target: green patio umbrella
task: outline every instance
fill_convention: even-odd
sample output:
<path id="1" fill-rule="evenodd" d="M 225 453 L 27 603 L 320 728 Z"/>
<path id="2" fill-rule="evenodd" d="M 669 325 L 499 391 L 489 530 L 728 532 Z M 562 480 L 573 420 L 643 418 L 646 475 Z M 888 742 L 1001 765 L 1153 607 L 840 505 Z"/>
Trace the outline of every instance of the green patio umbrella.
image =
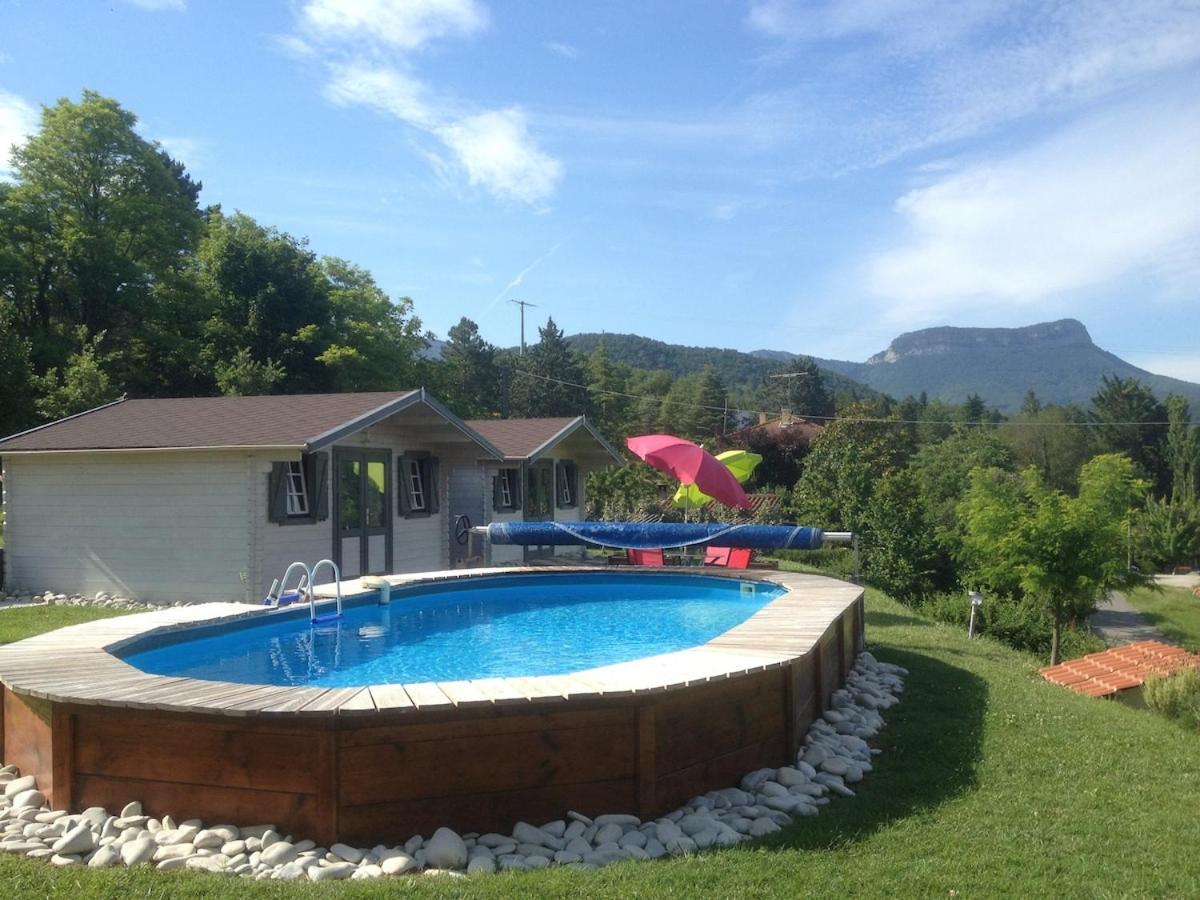
<path id="1" fill-rule="evenodd" d="M 745 483 L 762 460 L 761 455 L 741 449 L 734 449 L 717 454 L 716 458 L 731 472 L 739 483 Z M 694 484 L 682 484 L 673 496 L 674 504 L 679 508 L 699 507 L 713 499 L 699 490 Z"/>

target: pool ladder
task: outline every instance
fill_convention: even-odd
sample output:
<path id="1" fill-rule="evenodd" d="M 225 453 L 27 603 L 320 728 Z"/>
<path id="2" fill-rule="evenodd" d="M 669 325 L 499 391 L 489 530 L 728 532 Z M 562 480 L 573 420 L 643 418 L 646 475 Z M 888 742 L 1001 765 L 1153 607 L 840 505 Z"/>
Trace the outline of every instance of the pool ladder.
<path id="1" fill-rule="evenodd" d="M 273 582 L 268 595 L 264 600 L 264 605 L 279 606 L 282 598 L 287 597 L 286 585 L 293 572 L 298 569 L 302 574 L 293 598 L 298 602 L 308 601 L 310 612 L 310 623 L 315 624 L 334 621 L 342 617 L 343 610 L 340 571 L 336 563 L 329 559 L 322 559 L 310 568 L 302 560 L 290 563 L 281 580 Z M 323 566 L 327 566 L 333 571 L 336 603 L 336 612 L 318 615 L 317 610 L 318 600 L 315 589 L 315 576 Z"/>

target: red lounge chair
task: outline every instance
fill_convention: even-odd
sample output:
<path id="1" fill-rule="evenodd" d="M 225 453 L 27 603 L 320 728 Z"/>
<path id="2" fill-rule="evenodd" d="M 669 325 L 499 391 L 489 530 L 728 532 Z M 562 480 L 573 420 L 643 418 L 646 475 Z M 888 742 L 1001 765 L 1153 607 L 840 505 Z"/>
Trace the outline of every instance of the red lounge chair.
<path id="1" fill-rule="evenodd" d="M 736 569 L 748 569 L 754 551 L 748 548 L 709 547 L 707 551 L 704 564 L 708 566 L 717 566 Z"/>
<path id="2" fill-rule="evenodd" d="M 664 557 L 662 549 L 643 550 L 631 549 L 626 549 L 629 565 L 652 566 L 660 567 L 664 566 Z"/>

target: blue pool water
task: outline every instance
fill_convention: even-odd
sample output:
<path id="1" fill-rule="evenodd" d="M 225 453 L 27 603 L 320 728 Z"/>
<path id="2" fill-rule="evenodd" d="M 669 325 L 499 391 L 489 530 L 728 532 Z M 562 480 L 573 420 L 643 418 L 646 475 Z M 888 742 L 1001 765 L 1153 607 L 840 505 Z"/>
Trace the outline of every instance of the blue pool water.
<path id="1" fill-rule="evenodd" d="M 234 623 L 216 630 L 139 642 L 121 654 L 126 662 L 149 673 L 253 684 L 326 686 L 330 687 L 560 674 L 682 649 L 705 643 L 751 616 L 783 591 L 774 585 L 715 577 L 602 573 L 547 574 L 474 578 L 395 591 L 390 604 L 382 607 L 375 598 L 356 605 L 347 604 L 342 620 L 311 627 L 307 616 L 272 614 L 253 624 Z M 330 603 L 322 604 L 321 613 L 333 611 Z"/>

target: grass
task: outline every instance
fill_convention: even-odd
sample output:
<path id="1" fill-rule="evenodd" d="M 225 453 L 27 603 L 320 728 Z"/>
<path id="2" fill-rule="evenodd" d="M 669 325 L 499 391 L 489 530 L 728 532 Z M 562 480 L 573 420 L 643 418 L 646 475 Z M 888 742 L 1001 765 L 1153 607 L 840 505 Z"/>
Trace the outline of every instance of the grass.
<path id="1" fill-rule="evenodd" d="M 38 606 L 11 607 L 0 611 L 0 645 L 59 628 L 125 614 L 130 611 L 81 606 Z"/>
<path id="2" fill-rule="evenodd" d="M 1184 588 L 1165 586 L 1159 591 L 1143 588 L 1136 589 L 1127 595 L 1130 602 L 1151 623 L 1170 639 L 1192 651 L 1200 652 L 1200 599 Z"/>
<path id="3" fill-rule="evenodd" d="M 884 752 L 856 798 L 837 801 L 816 819 L 807 819 L 751 846 L 652 864 L 622 864 L 591 873 L 557 870 L 458 880 L 433 879 L 305 885 L 242 882 L 186 873 L 173 875 L 131 870 L 69 871 L 10 857 L 0 858 L 0 883 L 8 897 L 375 897 L 400 893 L 438 897 L 772 897 L 825 896 L 941 897 L 1052 897 L 1200 896 L 1200 858 L 1195 851 L 1196 798 L 1200 795 L 1200 744 L 1195 734 L 1157 716 L 1115 703 L 1085 698 L 1044 682 L 1036 673 L 1037 660 L 987 639 L 967 640 L 961 631 L 926 620 L 874 591 L 868 591 L 868 633 L 871 649 L 881 658 L 908 666 L 911 672 L 903 702 L 891 710 L 879 743 Z"/>

